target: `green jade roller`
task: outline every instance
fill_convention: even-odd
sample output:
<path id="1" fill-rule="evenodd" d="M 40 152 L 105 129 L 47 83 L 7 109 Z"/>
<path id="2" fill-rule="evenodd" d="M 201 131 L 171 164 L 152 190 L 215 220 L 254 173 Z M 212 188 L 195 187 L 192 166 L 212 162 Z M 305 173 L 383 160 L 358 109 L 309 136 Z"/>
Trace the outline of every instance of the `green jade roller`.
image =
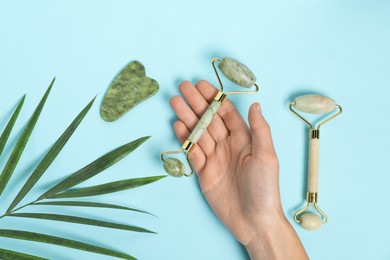
<path id="1" fill-rule="evenodd" d="M 335 101 L 328 97 L 316 94 L 308 94 L 297 97 L 290 105 L 290 110 L 301 119 L 310 127 L 309 134 L 309 147 L 308 170 L 307 206 L 297 212 L 294 216 L 295 221 L 301 225 L 304 229 L 312 231 L 320 228 L 320 227 L 328 222 L 328 216 L 317 206 L 318 196 L 318 183 L 319 161 L 320 127 L 342 113 L 342 108 L 334 102 Z M 324 114 L 333 112 L 337 110 L 337 112 L 332 114 L 321 122 L 315 127 L 299 113 L 296 111 L 300 111 L 311 114 Z M 310 212 L 304 212 L 309 209 L 312 204 L 320 216 Z"/>
<path id="2" fill-rule="evenodd" d="M 237 94 L 254 94 L 260 89 L 256 83 L 256 77 L 249 68 L 240 62 L 231 58 L 225 57 L 221 60 L 218 58 L 214 58 L 211 63 L 217 77 L 220 87 L 219 91 L 187 139 L 179 150 L 168 151 L 162 152 L 160 156 L 162 161 L 164 162 L 164 170 L 170 175 L 174 177 L 191 176 L 194 171 L 189 160 L 189 154 L 191 150 L 201 137 L 203 133 L 209 125 L 216 114 L 226 99 L 228 95 Z M 231 91 L 224 93 L 223 90 L 223 85 L 215 66 L 215 62 L 219 62 L 218 66 L 220 70 L 229 80 L 242 87 L 249 89 L 254 88 L 253 90 L 243 91 Z M 181 153 L 185 153 L 187 162 L 190 168 L 190 172 L 186 173 L 186 167 L 179 159 L 172 157 L 164 158 L 169 154 L 179 154 Z"/>

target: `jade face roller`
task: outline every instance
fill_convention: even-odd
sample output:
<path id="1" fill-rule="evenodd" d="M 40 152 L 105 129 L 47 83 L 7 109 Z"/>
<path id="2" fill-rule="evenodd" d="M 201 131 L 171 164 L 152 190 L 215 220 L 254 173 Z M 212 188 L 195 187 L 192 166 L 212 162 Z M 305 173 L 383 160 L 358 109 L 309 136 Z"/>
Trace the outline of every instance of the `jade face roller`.
<path id="1" fill-rule="evenodd" d="M 309 147 L 308 170 L 308 181 L 307 204 L 305 207 L 297 212 L 294 217 L 295 221 L 301 224 L 302 227 L 308 230 L 315 230 L 328 222 L 328 218 L 324 212 L 317 206 L 318 194 L 318 178 L 319 158 L 320 128 L 321 126 L 342 113 L 342 108 L 334 102 L 335 101 L 327 97 L 316 94 L 310 94 L 297 97 L 290 105 L 290 110 L 307 124 L 310 126 L 309 137 Z M 316 128 L 295 110 L 313 114 L 322 114 L 329 113 L 338 109 L 337 113 L 334 114 L 320 122 Z M 311 203 L 321 216 L 308 212 L 301 214 L 310 208 Z"/>
<path id="2" fill-rule="evenodd" d="M 219 91 L 187 139 L 179 150 L 167 151 L 161 153 L 160 157 L 164 164 L 165 171 L 170 175 L 174 177 L 191 176 L 194 171 L 188 158 L 192 147 L 198 142 L 205 130 L 211 122 L 213 118 L 226 99 L 228 95 L 237 94 L 252 94 L 258 92 L 259 88 L 257 84 L 255 75 L 242 63 L 232 58 L 225 57 L 221 60 L 215 57 L 211 62 L 219 83 L 220 87 Z M 215 62 L 219 62 L 218 66 L 221 72 L 231 81 L 242 87 L 250 89 L 254 86 L 254 90 L 244 91 L 231 91 L 224 93 L 223 85 L 215 66 Z M 171 154 L 179 154 L 183 152 L 185 153 L 187 162 L 190 168 L 190 172 L 186 174 L 186 167 L 181 161 L 173 157 L 165 158 L 166 155 Z"/>

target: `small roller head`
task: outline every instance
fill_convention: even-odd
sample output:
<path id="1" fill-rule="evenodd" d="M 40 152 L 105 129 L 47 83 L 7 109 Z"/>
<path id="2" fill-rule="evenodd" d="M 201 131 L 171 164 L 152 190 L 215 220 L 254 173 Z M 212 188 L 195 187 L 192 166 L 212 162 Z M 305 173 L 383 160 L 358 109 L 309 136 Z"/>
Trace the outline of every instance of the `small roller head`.
<path id="1" fill-rule="evenodd" d="M 306 94 L 308 95 L 303 95 L 296 98 L 295 98 L 294 102 L 295 104 L 295 108 L 303 112 L 314 114 L 320 114 L 327 113 L 333 111 L 336 107 L 337 106 L 334 100 L 328 97 L 317 94 Z"/>
<path id="2" fill-rule="evenodd" d="M 224 57 L 218 65 L 219 68 L 224 75 L 230 80 L 238 85 L 243 87 L 248 88 L 252 87 L 255 83 L 256 82 L 256 78 L 252 71 L 246 66 L 240 62 L 232 58 L 226 57 Z"/>
<path id="3" fill-rule="evenodd" d="M 186 169 L 184 164 L 179 160 L 175 158 L 169 157 L 171 158 L 166 159 L 163 166 L 166 172 L 170 175 L 174 177 L 182 177 L 185 173 Z"/>
<path id="4" fill-rule="evenodd" d="M 309 213 L 302 214 L 301 218 L 300 219 L 300 223 L 303 228 L 307 230 L 312 231 L 319 229 L 323 224 L 321 219 L 322 218 L 317 215 L 309 212 Z"/>

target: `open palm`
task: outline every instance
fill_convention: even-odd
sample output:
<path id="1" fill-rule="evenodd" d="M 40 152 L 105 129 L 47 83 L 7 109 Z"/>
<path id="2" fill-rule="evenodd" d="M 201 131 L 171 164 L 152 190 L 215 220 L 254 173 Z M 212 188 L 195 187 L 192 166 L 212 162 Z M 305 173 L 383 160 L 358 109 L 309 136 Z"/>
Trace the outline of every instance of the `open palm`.
<path id="1" fill-rule="evenodd" d="M 271 218 L 284 218 L 280 201 L 278 179 L 278 162 L 273 145 L 269 127 L 261 113 L 259 104 L 253 104 L 249 111 L 249 128 L 230 100 L 226 100 L 199 141 L 190 152 L 190 160 L 198 175 L 200 186 L 205 197 L 216 214 L 241 243 L 245 244 L 249 243 L 261 226 L 272 224 Z M 195 86 L 186 81 L 181 83 L 179 89 L 184 98 L 176 96 L 171 99 L 171 105 L 179 119 L 173 126 L 179 141 L 184 142 L 204 112 L 212 101 L 218 90 L 206 81 L 199 81 Z"/>

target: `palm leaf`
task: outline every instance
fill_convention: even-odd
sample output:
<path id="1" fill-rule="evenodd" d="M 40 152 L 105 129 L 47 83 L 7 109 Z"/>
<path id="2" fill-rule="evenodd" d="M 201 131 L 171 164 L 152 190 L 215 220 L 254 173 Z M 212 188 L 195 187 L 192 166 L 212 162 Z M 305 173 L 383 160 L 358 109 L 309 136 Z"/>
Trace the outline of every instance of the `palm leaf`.
<path id="1" fill-rule="evenodd" d="M 124 180 L 81 189 L 72 190 L 73 187 L 89 179 L 103 171 L 127 156 L 149 138 L 149 136 L 140 138 L 124 145 L 102 156 L 58 183 L 33 202 L 28 203 L 15 209 L 37 183 L 56 158 L 90 109 L 94 101 L 94 98 L 79 114 L 49 150 L 15 197 L 5 214 L 0 217 L 14 217 L 56 221 L 78 224 L 132 231 L 150 233 L 154 232 L 143 228 L 93 219 L 67 215 L 38 213 L 16 213 L 22 208 L 33 205 L 46 205 L 91 207 L 127 210 L 148 213 L 140 210 L 106 203 L 78 201 L 52 201 L 40 202 L 45 198 L 55 198 L 55 196 L 88 196 L 104 194 L 132 188 L 151 183 L 166 176 L 159 176 Z M 20 230 L 0 229 L 0 237 L 32 241 L 66 247 L 126 259 L 136 259 L 127 254 L 74 240 L 38 233 Z M 53 79 L 18 139 L 5 166 L 0 175 L 0 195 L 3 193 L 16 168 L 49 95 L 55 80 Z M 0 156 L 4 148 L 24 103 L 24 95 L 0 137 Z M 0 259 L 45 259 L 35 256 L 0 248 Z"/>
<path id="2" fill-rule="evenodd" d="M 9 212 L 19 203 L 38 181 L 48 168 L 60 152 L 74 132 L 90 109 L 95 99 L 95 97 L 79 114 L 55 143 L 40 163 L 27 181 L 17 195 L 9 207 L 7 212 Z"/>
<path id="3" fill-rule="evenodd" d="M 0 196 L 5 188 L 18 163 L 21 156 L 37 121 L 43 108 L 49 94 L 54 83 L 55 79 L 53 79 L 50 85 L 47 90 L 27 124 L 17 142 L 0 176 Z"/>
<path id="4" fill-rule="evenodd" d="M 31 255 L 13 251 L 0 248 L 0 259 L 8 259 L 27 260 L 46 260 L 46 258 L 43 258 Z"/>
<path id="5" fill-rule="evenodd" d="M 0 138 L 0 157 L 9 137 L 14 125 L 21 110 L 25 100 L 26 95 L 25 94 L 19 103 L 11 118 L 5 128 Z"/>
<path id="6" fill-rule="evenodd" d="M 26 240 L 50 244 L 86 251 L 125 259 L 129 259 L 133 260 L 135 258 L 127 254 L 112 250 L 97 246 L 69 239 L 43 234 L 25 231 L 18 230 L 14 230 L 0 229 L 0 236 L 5 237 L 22 240 Z"/>
<path id="7" fill-rule="evenodd" d="M 130 179 L 123 180 L 90 187 L 66 191 L 62 193 L 50 195 L 46 198 L 62 198 L 81 197 L 92 196 L 106 194 L 120 191 L 148 184 L 160 180 L 168 175 L 164 175 L 162 176 L 156 176 L 140 178 Z"/>
<path id="8" fill-rule="evenodd" d="M 34 213 L 13 213 L 8 216 L 13 217 L 33 218 L 36 219 L 43 219 L 55 221 L 67 222 L 81 224 L 108 228 L 125 230 L 130 231 L 148 233 L 155 233 L 155 232 L 142 228 L 134 226 L 114 223 L 103 221 L 87 218 L 65 215 L 54 214 Z"/>
<path id="9" fill-rule="evenodd" d="M 47 198 L 59 192 L 63 191 L 72 187 L 92 177 L 106 169 L 125 157 L 147 140 L 151 137 L 149 136 L 143 137 L 131 142 L 124 145 L 108 153 L 81 169 L 76 172 L 64 180 L 59 183 L 41 196 L 38 198 L 41 199 Z"/>
<path id="10" fill-rule="evenodd" d="M 96 207 L 103 208 L 116 209 L 132 211 L 149 214 L 154 216 L 154 215 L 145 211 L 133 208 L 122 206 L 111 204 L 95 202 L 75 201 L 49 201 L 47 202 L 36 202 L 32 204 L 35 205 L 43 205 L 62 206 L 66 206 L 87 207 Z"/>

